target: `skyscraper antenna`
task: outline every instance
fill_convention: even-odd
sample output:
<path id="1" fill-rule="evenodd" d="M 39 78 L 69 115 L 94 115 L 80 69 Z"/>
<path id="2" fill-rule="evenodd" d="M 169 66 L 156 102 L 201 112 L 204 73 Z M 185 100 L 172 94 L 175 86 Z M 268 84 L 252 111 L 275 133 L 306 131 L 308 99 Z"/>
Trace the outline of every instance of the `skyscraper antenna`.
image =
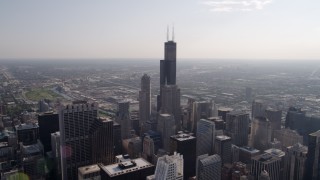
<path id="1" fill-rule="evenodd" d="M 169 24 L 167 27 L 167 41 L 169 41 Z"/>
<path id="2" fill-rule="evenodd" d="M 172 31 L 172 41 L 174 41 L 174 34 L 175 36 L 174 31 L 174 26 L 173 24 Z"/>

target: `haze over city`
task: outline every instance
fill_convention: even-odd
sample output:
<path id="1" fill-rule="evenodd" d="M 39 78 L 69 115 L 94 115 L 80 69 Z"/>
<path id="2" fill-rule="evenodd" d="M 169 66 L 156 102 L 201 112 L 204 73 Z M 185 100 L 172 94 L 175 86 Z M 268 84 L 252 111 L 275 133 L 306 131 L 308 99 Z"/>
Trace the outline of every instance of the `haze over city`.
<path id="1" fill-rule="evenodd" d="M 320 94 L 320 22 L 319 2 L 295 0 L 167 0 L 156 1 L 144 0 L 94 0 L 88 1 L 82 0 L 54 1 L 32 0 L 25 1 L 12 0 L 0 2 L 0 180 L 313 180 L 320 179 Z"/>
<path id="2" fill-rule="evenodd" d="M 0 2 L 0 59 L 12 58 L 17 59 L 59 59 L 96 58 L 100 59 L 111 58 L 158 58 L 163 56 L 161 43 L 166 40 L 167 25 L 175 27 L 175 38 L 181 46 L 176 55 L 181 58 L 234 59 L 283 59 L 287 60 L 298 59 L 303 60 L 310 59 L 316 60 L 320 58 L 320 22 L 318 22 L 320 2 L 315 0 L 310 1 L 292 0 L 194 0 L 187 1 L 183 0 L 165 0 L 157 1 L 139 0 L 135 1 L 123 0 L 94 1 L 76 0 L 67 1 L 59 0 L 51 1 L 31 0 L 25 1 L 11 0 Z"/>

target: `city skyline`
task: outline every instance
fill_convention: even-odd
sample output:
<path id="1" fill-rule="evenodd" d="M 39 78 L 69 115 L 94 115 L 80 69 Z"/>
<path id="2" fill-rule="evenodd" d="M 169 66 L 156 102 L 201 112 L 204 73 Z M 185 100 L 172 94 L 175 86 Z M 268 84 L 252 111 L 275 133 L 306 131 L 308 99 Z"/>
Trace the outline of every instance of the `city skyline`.
<path id="1" fill-rule="evenodd" d="M 95 58 L 99 59 L 120 58 L 163 58 L 161 45 L 166 39 L 167 25 L 175 27 L 175 38 L 181 47 L 177 53 L 177 58 L 240 59 L 287 59 L 316 60 L 320 58 L 320 52 L 317 51 L 320 44 L 320 25 L 317 21 L 319 2 L 309 2 L 282 0 L 247 0 L 243 1 L 221 0 L 168 1 L 150 2 L 145 0 L 137 1 L 96 1 L 92 2 L 80 1 L 62 1 L 46 2 L 35 0 L 25 2 L 12 1 L 2 2 L 0 8 L 0 22 L 2 26 L 0 30 L 0 59 L 62 59 Z"/>

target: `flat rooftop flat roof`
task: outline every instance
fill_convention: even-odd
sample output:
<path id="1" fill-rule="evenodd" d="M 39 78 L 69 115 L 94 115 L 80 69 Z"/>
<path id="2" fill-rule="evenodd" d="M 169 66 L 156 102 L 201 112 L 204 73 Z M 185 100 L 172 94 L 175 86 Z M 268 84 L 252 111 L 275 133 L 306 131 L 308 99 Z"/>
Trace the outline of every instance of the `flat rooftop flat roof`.
<path id="1" fill-rule="evenodd" d="M 248 146 L 246 146 L 238 148 L 247 152 L 254 153 L 259 153 L 260 151 L 252 147 Z"/>
<path id="2" fill-rule="evenodd" d="M 83 175 L 88 174 L 89 174 L 100 171 L 100 167 L 96 164 L 92 165 L 90 165 L 78 168 L 78 172 Z"/>
<path id="3" fill-rule="evenodd" d="M 228 136 L 222 135 L 218 136 L 216 136 L 216 139 L 221 140 L 229 140 L 230 138 L 230 140 L 232 139 Z"/>
<path id="4" fill-rule="evenodd" d="M 181 133 L 176 135 L 171 136 L 171 138 L 173 138 L 179 141 L 183 141 L 192 139 L 196 139 L 195 138 L 192 134 L 193 133 L 189 134 L 185 133 Z"/>
<path id="5" fill-rule="evenodd" d="M 110 177 L 118 176 L 119 175 L 126 174 L 131 172 L 136 171 L 150 167 L 154 166 L 153 165 L 142 158 L 139 158 L 131 160 L 133 161 L 137 164 L 136 165 L 130 168 L 125 169 L 121 169 L 118 164 L 118 163 L 110 165 L 105 166 L 101 166 L 101 169 L 107 173 Z"/>
<path id="6" fill-rule="evenodd" d="M 27 123 L 29 124 L 23 123 L 25 124 L 16 125 L 15 128 L 16 126 L 16 130 L 20 130 L 31 129 L 39 128 L 39 126 L 37 124 L 33 123 Z"/>

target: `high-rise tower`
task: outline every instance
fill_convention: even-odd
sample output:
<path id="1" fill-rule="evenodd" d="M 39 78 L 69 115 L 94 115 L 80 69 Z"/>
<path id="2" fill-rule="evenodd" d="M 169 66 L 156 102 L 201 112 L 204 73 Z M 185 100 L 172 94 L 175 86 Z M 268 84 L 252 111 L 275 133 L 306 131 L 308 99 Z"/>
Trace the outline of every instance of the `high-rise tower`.
<path id="1" fill-rule="evenodd" d="M 150 120 L 151 108 L 151 91 L 150 78 L 151 77 L 146 74 L 144 74 L 141 79 L 141 91 L 139 91 L 139 117 L 140 115 L 139 124 L 140 128 L 148 121 Z"/>
<path id="2" fill-rule="evenodd" d="M 180 97 L 180 90 L 176 84 L 176 44 L 174 41 L 174 33 L 172 30 L 172 38 L 173 39 L 169 40 L 169 34 L 168 36 L 168 40 L 165 44 L 164 60 L 160 60 L 160 94 L 157 98 L 157 110 L 162 112 L 160 113 L 166 113 L 171 114 L 173 115 L 175 120 L 176 130 L 179 131 L 181 126 L 181 122 Z"/>
<path id="3" fill-rule="evenodd" d="M 165 85 L 176 85 L 176 44 L 174 41 L 174 32 L 171 33 L 173 33 L 172 38 L 172 40 L 169 40 L 169 36 L 168 34 L 167 41 L 166 43 L 165 41 L 164 52 L 164 60 L 160 60 L 160 86 Z"/>
<path id="4" fill-rule="evenodd" d="M 249 114 L 241 112 L 237 112 L 233 111 L 235 112 L 231 112 L 226 115 L 226 131 L 227 135 L 231 137 L 232 141 L 232 143 L 238 146 L 244 146 L 248 145 L 248 139 L 249 123 L 250 119 L 249 118 Z"/>
<path id="5" fill-rule="evenodd" d="M 61 140 L 61 164 L 63 179 L 73 180 L 77 178 L 77 172 L 78 168 L 82 166 L 89 165 L 92 161 L 92 142 L 90 138 L 91 128 L 97 118 L 98 110 L 98 105 L 94 103 L 92 104 L 79 102 L 65 107 L 61 107 L 59 115 L 59 125 Z"/>
<path id="6" fill-rule="evenodd" d="M 203 119 L 202 119 L 198 122 L 197 129 L 197 139 L 196 144 L 197 142 L 196 149 L 196 155 L 199 156 L 205 154 L 212 155 L 214 152 L 215 134 L 215 123 L 211 121 Z"/>

